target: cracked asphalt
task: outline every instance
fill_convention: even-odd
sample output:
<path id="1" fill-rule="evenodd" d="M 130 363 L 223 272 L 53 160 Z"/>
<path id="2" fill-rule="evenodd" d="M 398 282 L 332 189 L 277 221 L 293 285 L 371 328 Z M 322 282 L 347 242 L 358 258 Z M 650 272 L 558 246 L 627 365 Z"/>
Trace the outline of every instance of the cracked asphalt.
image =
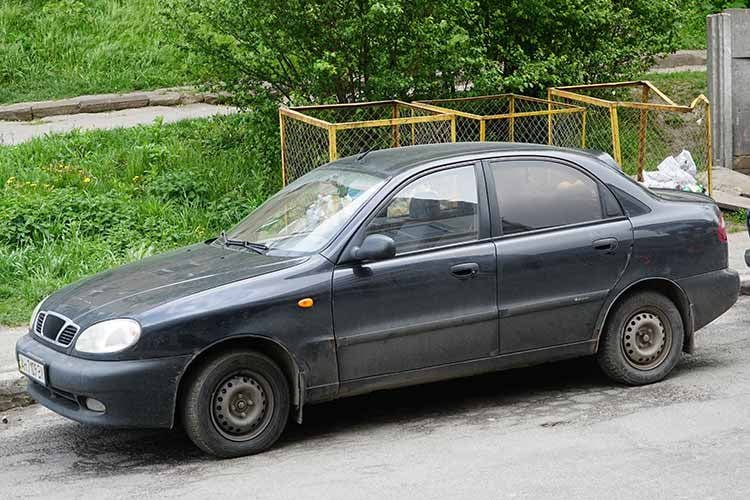
<path id="1" fill-rule="evenodd" d="M 7 412 L 8 424 L 0 424 L 0 498 L 71 497 L 142 498 L 324 498 L 328 499 L 513 498 L 748 498 L 750 487 L 750 298 L 744 296 L 731 310 L 699 333 L 697 354 L 685 357 L 671 376 L 661 383 L 636 389 L 615 385 L 602 376 L 592 359 L 588 358 L 399 390 L 382 392 L 306 408 L 303 425 L 291 424 L 275 448 L 258 456 L 220 461 L 201 454 L 180 432 L 111 430 L 86 427 L 64 419 L 36 405 Z"/>

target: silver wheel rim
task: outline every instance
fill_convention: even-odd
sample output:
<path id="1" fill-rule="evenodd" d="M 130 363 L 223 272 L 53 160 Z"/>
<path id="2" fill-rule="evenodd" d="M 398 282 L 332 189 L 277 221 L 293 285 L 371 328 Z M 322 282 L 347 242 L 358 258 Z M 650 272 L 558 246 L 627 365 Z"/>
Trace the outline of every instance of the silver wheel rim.
<path id="1" fill-rule="evenodd" d="M 672 332 L 669 323 L 665 318 L 662 312 L 653 308 L 645 308 L 633 314 L 624 325 L 622 335 L 622 348 L 624 352 L 625 358 L 630 365 L 639 370 L 651 370 L 660 365 L 666 358 L 671 348 Z"/>
<path id="2" fill-rule="evenodd" d="M 270 385 L 265 378 L 256 373 L 241 372 L 231 375 L 218 385 L 212 396 L 211 415 L 213 425 L 220 434 L 227 439 L 234 441 L 245 441 L 253 439 L 263 432 L 270 422 L 273 413 L 274 403 L 273 395 Z"/>

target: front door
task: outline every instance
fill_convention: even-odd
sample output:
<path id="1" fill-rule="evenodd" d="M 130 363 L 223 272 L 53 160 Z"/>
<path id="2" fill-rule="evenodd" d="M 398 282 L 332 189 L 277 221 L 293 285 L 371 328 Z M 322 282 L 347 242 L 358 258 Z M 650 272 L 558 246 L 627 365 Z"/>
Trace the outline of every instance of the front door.
<path id="1" fill-rule="evenodd" d="M 490 182 L 497 197 L 498 214 L 493 214 L 494 230 L 501 235 L 495 240 L 498 261 L 499 281 L 500 350 L 503 354 L 586 341 L 593 338 L 596 320 L 607 297 L 625 270 L 633 242 L 632 226 L 609 189 L 576 166 L 538 158 L 520 160 L 500 160 L 489 163 Z"/>
<path id="2" fill-rule="evenodd" d="M 394 239 L 397 253 L 393 258 L 376 262 L 338 265 L 334 272 L 333 283 L 334 324 L 341 381 L 346 381 L 492 356 L 498 353 L 495 246 L 489 238 L 488 211 L 481 168 L 473 164 L 447 168 L 421 176 L 399 189 L 363 227 L 355 241 L 369 234 L 384 234 Z"/>

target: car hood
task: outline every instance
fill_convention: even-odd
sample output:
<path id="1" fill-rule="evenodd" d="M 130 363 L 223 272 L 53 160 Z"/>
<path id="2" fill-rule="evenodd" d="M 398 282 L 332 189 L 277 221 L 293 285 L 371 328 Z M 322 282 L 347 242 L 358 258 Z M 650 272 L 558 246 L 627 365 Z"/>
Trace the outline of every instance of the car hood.
<path id="1" fill-rule="evenodd" d="M 43 304 L 42 311 L 53 311 L 64 315 L 81 326 L 116 317 L 136 318 L 142 312 L 177 299 L 223 285 L 291 267 L 305 261 L 307 257 L 282 257 L 257 254 L 243 249 L 230 249 L 203 243 L 150 257 L 137 262 L 94 275 L 64 288 L 49 297 Z"/>

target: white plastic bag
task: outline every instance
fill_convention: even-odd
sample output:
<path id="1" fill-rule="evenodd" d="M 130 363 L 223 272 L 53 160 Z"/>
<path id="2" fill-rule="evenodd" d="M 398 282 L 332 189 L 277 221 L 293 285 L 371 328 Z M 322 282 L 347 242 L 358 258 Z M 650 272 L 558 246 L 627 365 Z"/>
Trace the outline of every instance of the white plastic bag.
<path id="1" fill-rule="evenodd" d="M 674 158 L 681 169 L 685 171 L 695 178 L 697 171 L 697 167 L 692 157 L 691 153 L 687 150 L 683 149 L 680 154 L 675 157 Z"/>
<path id="2" fill-rule="evenodd" d="M 670 156 L 664 159 L 657 167 L 657 171 L 647 172 L 643 172 L 644 178 L 643 185 L 653 188 L 676 189 L 697 192 L 702 192 L 702 187 L 694 177 L 697 172 L 697 168 L 689 151 L 683 150 L 680 154 L 675 157 Z"/>

